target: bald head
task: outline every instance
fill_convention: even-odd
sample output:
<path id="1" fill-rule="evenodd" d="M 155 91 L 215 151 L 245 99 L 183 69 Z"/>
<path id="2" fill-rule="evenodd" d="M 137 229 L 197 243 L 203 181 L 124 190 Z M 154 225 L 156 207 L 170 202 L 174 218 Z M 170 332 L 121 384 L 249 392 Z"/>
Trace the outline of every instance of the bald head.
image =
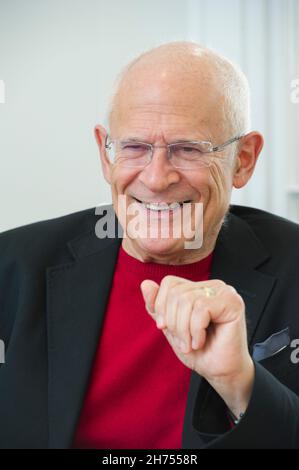
<path id="1" fill-rule="evenodd" d="M 119 77 L 109 111 L 109 123 L 111 129 L 115 119 L 137 99 L 139 93 L 140 98 L 146 93 L 150 95 L 153 104 L 163 101 L 168 102 L 175 100 L 183 106 L 193 105 L 206 107 L 206 121 L 215 119 L 214 125 L 229 136 L 250 130 L 250 116 L 249 89 L 247 79 L 238 67 L 224 57 L 212 50 L 191 42 L 173 42 L 155 48 L 142 54 L 127 65 Z M 126 102 L 126 107 L 122 105 Z"/>

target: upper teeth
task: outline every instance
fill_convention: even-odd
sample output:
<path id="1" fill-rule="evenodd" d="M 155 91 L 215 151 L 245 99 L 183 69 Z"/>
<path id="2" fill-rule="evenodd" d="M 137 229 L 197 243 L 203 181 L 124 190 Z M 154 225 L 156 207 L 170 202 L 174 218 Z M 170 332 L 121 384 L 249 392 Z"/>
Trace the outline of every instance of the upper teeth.
<path id="1" fill-rule="evenodd" d="M 179 207 L 183 203 L 176 202 L 174 202 L 170 204 L 164 203 L 143 203 L 147 209 L 158 211 L 167 210 L 173 210 Z"/>

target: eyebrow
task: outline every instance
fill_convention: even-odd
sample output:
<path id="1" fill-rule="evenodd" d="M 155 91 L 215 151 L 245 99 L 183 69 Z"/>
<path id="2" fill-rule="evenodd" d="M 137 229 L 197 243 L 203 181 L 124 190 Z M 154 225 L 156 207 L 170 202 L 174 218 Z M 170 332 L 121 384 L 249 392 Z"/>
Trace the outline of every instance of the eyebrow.
<path id="1" fill-rule="evenodd" d="M 121 138 L 118 140 L 123 141 L 138 142 L 142 142 L 146 143 L 146 141 L 144 141 L 144 140 L 132 137 L 127 137 L 125 138 Z"/>
<path id="2" fill-rule="evenodd" d="M 184 138 L 182 139 L 178 138 L 167 144 L 170 145 L 168 144 L 179 143 L 183 143 L 198 142 L 202 142 L 202 141 L 206 142 L 210 142 L 211 141 L 203 138 L 201 139 L 192 138 L 188 139 Z M 132 142 L 149 143 L 153 144 L 153 143 L 146 140 L 133 137 L 126 137 L 128 138 L 119 139 L 120 141 L 127 142 Z"/>

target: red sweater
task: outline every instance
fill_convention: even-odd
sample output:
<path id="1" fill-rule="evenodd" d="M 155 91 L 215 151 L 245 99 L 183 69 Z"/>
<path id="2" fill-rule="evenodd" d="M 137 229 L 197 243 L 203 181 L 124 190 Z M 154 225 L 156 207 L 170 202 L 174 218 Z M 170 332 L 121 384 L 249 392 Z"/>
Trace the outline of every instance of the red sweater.
<path id="1" fill-rule="evenodd" d="M 121 246 L 119 253 L 106 312 L 84 402 L 73 442 L 73 447 L 81 448 L 136 449 L 181 448 L 183 423 L 191 370 L 184 366 L 176 356 L 163 333 L 157 329 L 155 322 L 146 311 L 140 288 L 141 282 L 145 279 L 151 279 L 160 284 L 163 277 L 169 274 L 195 281 L 209 280 L 212 254 L 201 261 L 185 265 L 165 265 L 154 263 L 144 263 L 128 255 Z"/>

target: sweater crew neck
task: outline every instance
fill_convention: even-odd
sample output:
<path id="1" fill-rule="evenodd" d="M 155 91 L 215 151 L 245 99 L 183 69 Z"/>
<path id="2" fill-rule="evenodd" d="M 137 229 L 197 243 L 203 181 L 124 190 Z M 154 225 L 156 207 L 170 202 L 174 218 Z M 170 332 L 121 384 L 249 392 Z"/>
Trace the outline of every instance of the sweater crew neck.
<path id="1" fill-rule="evenodd" d="M 119 250 L 118 259 L 118 267 L 121 271 L 123 269 L 127 272 L 129 272 L 133 275 L 144 279 L 148 277 L 157 277 L 162 278 L 167 275 L 177 276 L 194 280 L 198 278 L 206 277 L 210 272 L 213 256 L 213 252 L 203 259 L 198 261 L 187 264 L 174 265 L 155 263 L 157 262 L 144 262 L 128 254 L 121 245 Z"/>

